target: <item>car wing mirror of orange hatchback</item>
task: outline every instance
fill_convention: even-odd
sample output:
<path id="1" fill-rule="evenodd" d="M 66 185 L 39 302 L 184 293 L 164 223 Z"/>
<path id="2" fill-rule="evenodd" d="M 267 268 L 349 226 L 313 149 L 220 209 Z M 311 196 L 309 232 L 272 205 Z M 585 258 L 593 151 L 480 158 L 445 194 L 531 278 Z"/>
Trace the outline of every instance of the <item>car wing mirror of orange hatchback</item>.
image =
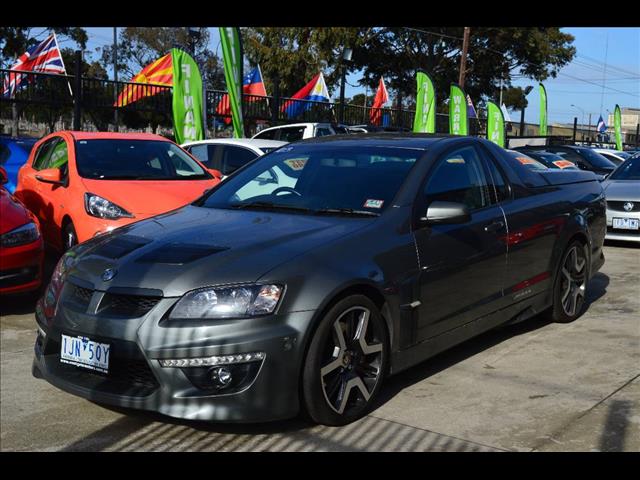
<path id="1" fill-rule="evenodd" d="M 61 174 L 60 169 L 54 168 L 40 170 L 36 176 L 36 180 L 46 183 L 57 185 L 63 185 L 64 183 L 61 178 Z"/>
<path id="2" fill-rule="evenodd" d="M 219 180 L 221 180 L 223 176 L 223 175 L 220 170 L 209 168 L 208 170 L 213 176 Z"/>

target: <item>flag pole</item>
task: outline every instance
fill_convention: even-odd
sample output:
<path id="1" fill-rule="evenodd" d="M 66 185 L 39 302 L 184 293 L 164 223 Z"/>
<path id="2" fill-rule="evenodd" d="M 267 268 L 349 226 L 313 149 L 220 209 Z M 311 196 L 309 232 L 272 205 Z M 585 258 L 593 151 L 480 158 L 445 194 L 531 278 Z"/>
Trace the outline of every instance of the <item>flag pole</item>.
<path id="1" fill-rule="evenodd" d="M 55 31 L 56 30 L 53 30 L 53 34 L 55 43 L 57 48 L 60 53 L 60 57 L 63 68 L 65 73 L 65 77 L 67 78 L 67 83 L 69 88 L 70 94 L 73 99 L 73 92 L 68 78 L 68 74 L 64 62 L 61 49 L 60 49 Z"/>
<path id="2" fill-rule="evenodd" d="M 260 76 L 261 79 L 264 85 L 264 77 L 263 77 L 259 63 L 258 62 L 257 66 Z M 269 108 L 269 106 L 268 93 L 266 98 L 267 108 Z M 265 87 L 265 95 L 266 93 L 266 85 Z"/>

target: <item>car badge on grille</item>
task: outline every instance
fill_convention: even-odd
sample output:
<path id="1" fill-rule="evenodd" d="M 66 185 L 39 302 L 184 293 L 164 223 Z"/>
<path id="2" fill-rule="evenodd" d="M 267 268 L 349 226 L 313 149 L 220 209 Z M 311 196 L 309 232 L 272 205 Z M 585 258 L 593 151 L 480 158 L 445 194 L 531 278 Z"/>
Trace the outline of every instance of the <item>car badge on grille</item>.
<path id="1" fill-rule="evenodd" d="M 102 273 L 101 278 L 104 282 L 109 281 L 113 279 L 117 273 L 117 269 L 108 268 Z"/>
<path id="2" fill-rule="evenodd" d="M 632 211 L 634 207 L 634 203 L 630 202 L 625 202 L 623 206 L 624 210 L 630 212 L 628 211 Z"/>

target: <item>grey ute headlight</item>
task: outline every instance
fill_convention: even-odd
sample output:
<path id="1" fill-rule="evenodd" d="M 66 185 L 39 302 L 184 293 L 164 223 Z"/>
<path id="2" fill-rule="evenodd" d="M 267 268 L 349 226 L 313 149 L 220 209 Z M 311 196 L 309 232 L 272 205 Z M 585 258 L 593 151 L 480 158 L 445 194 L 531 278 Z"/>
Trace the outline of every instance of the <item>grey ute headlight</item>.
<path id="1" fill-rule="evenodd" d="M 85 193 L 85 209 L 88 214 L 95 217 L 108 219 L 129 218 L 133 218 L 133 215 L 118 205 L 98 195 L 90 193 Z"/>
<path id="2" fill-rule="evenodd" d="M 207 287 L 187 292 L 177 303 L 169 315 L 169 319 L 205 319 L 228 318 L 239 318 L 266 315 L 273 313 L 282 295 L 283 287 L 279 285 L 241 285 L 229 287 Z"/>

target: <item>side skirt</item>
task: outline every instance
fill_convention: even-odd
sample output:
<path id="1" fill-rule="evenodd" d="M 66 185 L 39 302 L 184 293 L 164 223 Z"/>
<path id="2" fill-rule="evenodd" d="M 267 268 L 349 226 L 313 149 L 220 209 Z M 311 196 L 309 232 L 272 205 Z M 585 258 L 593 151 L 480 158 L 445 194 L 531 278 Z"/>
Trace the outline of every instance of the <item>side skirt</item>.
<path id="1" fill-rule="evenodd" d="M 390 376 L 420 363 L 450 348 L 496 327 L 502 325 L 517 323 L 528 319 L 547 309 L 551 304 L 551 290 L 547 290 L 493 313 L 424 341 L 405 350 L 394 352 L 391 357 Z"/>

